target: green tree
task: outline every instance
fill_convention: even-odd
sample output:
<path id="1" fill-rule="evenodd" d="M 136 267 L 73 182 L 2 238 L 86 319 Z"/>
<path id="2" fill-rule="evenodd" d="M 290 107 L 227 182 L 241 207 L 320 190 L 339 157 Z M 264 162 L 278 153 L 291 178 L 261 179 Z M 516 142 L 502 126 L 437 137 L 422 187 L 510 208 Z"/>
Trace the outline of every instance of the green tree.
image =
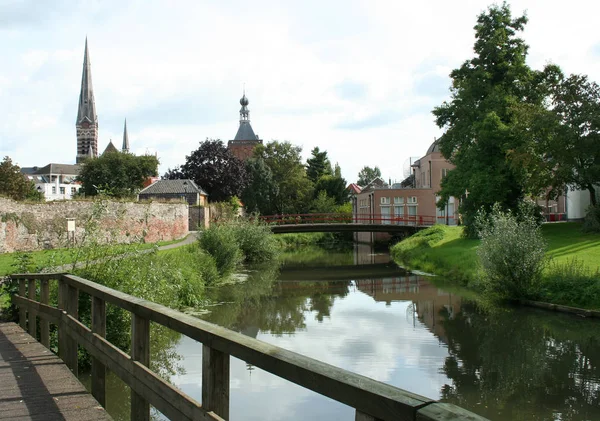
<path id="1" fill-rule="evenodd" d="M 249 158 L 246 163 L 246 169 L 250 182 L 242 194 L 241 198 L 247 212 L 252 213 L 257 213 L 265 215 L 270 215 L 277 212 L 274 206 L 275 200 L 278 194 L 278 186 L 274 178 L 271 170 L 262 158 Z"/>
<path id="2" fill-rule="evenodd" d="M 20 167 L 12 162 L 11 158 L 6 155 L 0 165 L 0 194 L 11 198 L 15 200 L 22 200 L 26 199 L 35 200 L 41 200 L 42 196 L 35 188 L 34 183 L 26 178 L 24 174 L 20 172 Z"/>
<path id="3" fill-rule="evenodd" d="M 325 192 L 328 197 L 332 198 L 336 205 L 340 205 L 348 201 L 349 196 L 346 187 L 346 180 L 341 177 L 338 177 L 330 175 L 325 175 L 320 177 L 316 183 L 314 188 L 315 194 L 315 199 L 321 192 Z"/>
<path id="4" fill-rule="evenodd" d="M 333 172 L 332 167 L 327 155 L 327 151 L 320 151 L 319 147 L 314 147 L 311 152 L 312 158 L 307 159 L 306 172 L 308 178 L 314 183 L 316 183 L 318 179 L 325 175 L 331 175 Z"/>
<path id="5" fill-rule="evenodd" d="M 258 159 L 263 159 L 266 164 L 270 169 L 277 187 L 270 206 L 278 213 L 284 214 L 295 213 L 302 213 L 308 211 L 312 196 L 313 187 L 311 181 L 307 178 L 305 169 L 301 159 L 301 147 L 293 145 L 289 142 L 272 141 L 265 145 L 258 145 L 254 151 L 254 157 Z"/>
<path id="6" fill-rule="evenodd" d="M 488 211 L 494 203 L 500 203 L 503 208 L 515 209 L 524 196 L 524 181 L 520 169 L 513 166 L 508 158 L 509 152 L 519 147 L 523 141 L 513 130 L 516 122 L 514 106 L 518 104 L 541 104 L 544 98 L 539 86 L 542 78 L 539 72 L 532 71 L 526 64 L 527 44 L 516 35 L 523 30 L 528 19 L 524 15 L 513 19 L 508 3 L 492 6 L 486 11 L 479 15 L 475 29 L 476 40 L 474 45 L 475 57 L 467 61 L 459 68 L 452 71 L 451 100 L 434 109 L 437 125 L 447 130 L 440 140 L 441 153 L 456 166 L 442 182 L 440 206 L 445 206 L 450 196 L 463 197 L 461 209 L 466 225 L 470 228 L 476 212 L 482 207 Z M 476 234 L 471 228 L 469 234 Z"/>
<path id="7" fill-rule="evenodd" d="M 377 177 L 381 177 L 381 173 L 380 169 L 376 166 L 373 168 L 366 166 L 359 171 L 358 176 L 357 184 L 360 186 L 365 186 Z"/>
<path id="8" fill-rule="evenodd" d="M 123 197 L 132 196 L 143 187 L 143 182 L 150 177 L 158 175 L 158 169 L 159 161 L 155 156 L 149 155 L 137 156 L 129 153 L 113 152 L 108 152 L 97 158 L 93 159 L 89 159 L 84 162 L 77 179 L 82 183 L 81 191 L 88 196 L 93 196 L 101 193 L 117 197 Z"/>

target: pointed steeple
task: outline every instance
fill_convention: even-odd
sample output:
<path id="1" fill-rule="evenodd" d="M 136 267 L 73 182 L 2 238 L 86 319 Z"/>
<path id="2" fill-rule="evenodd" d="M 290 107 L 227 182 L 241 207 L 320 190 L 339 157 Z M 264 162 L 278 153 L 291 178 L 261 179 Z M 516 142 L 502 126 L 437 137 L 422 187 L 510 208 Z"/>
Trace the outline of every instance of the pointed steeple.
<path id="1" fill-rule="evenodd" d="M 89 55 L 88 45 L 86 36 L 81 86 L 76 124 L 77 142 L 77 149 L 76 162 L 78 163 L 88 158 L 90 154 L 97 158 L 98 150 L 98 121 L 96 113 L 91 74 L 91 65 Z"/>
<path id="2" fill-rule="evenodd" d="M 124 127 L 123 139 L 122 150 L 123 153 L 129 153 L 130 149 L 129 141 L 128 137 L 127 126 L 126 118 L 125 120 Z"/>
<path id="3" fill-rule="evenodd" d="M 87 37 L 86 38 L 81 86 L 78 111 L 76 124 L 81 124 L 86 118 L 90 124 L 96 123 L 97 119 L 93 90 L 91 72 L 91 64 L 89 56 Z"/>

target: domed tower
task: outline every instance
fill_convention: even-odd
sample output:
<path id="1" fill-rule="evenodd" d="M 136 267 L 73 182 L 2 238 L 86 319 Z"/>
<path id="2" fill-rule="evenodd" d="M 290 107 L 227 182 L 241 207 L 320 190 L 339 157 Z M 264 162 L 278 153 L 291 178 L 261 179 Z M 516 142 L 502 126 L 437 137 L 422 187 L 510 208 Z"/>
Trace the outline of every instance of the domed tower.
<path id="1" fill-rule="evenodd" d="M 262 140 L 255 134 L 251 126 L 249 118 L 249 108 L 248 110 L 249 101 L 244 92 L 243 95 L 239 102 L 241 106 L 240 113 L 239 127 L 234 139 L 228 142 L 228 148 L 239 160 L 246 160 L 252 156 L 253 150 L 257 144 L 262 144 Z"/>

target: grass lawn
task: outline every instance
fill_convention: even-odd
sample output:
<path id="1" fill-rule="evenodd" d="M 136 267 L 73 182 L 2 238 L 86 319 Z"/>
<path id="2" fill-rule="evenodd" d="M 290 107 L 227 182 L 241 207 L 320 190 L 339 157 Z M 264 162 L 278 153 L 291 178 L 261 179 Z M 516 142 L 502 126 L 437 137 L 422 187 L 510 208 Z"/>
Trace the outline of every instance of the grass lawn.
<path id="1" fill-rule="evenodd" d="M 542 233 L 548 244 L 546 255 L 551 258 L 551 264 L 547 266 L 543 275 L 544 281 L 540 299 L 560 304 L 592 308 L 600 308 L 600 234 L 586 234 L 581 231 L 581 223 L 549 223 L 542 226 Z M 424 230 L 397 244 L 391 248 L 391 254 L 398 263 L 410 269 L 416 269 L 438 275 L 448 281 L 476 286 L 479 275 L 478 260 L 476 252 L 479 240 L 462 238 L 462 228 L 439 225 Z M 575 259 L 586 274 L 580 277 L 566 270 L 557 272 L 557 268 L 570 266 Z"/>
<path id="2" fill-rule="evenodd" d="M 28 254 L 31 255 L 33 266 L 41 268 L 51 266 L 51 267 L 63 265 L 71 263 L 76 259 L 76 249 L 55 249 L 53 250 L 46 250 L 29 252 Z M 0 276 L 8 275 L 16 272 L 14 265 L 16 264 L 19 253 L 2 253 L 0 256 Z M 111 246 L 108 255 L 120 254 L 127 251 L 127 249 L 135 247 L 145 249 L 153 247 L 155 244 L 159 246 L 167 245 L 183 241 L 183 239 L 178 240 L 164 241 L 156 243 Z"/>

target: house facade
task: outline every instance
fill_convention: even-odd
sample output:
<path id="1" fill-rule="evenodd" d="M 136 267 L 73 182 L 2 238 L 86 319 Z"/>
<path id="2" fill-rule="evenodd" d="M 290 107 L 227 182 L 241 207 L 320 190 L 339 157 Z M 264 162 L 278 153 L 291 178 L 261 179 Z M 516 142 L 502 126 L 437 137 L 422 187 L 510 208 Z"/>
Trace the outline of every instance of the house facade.
<path id="1" fill-rule="evenodd" d="M 33 182 L 37 191 L 43 194 L 46 201 L 63 200 L 70 200 L 78 193 L 81 186 L 76 180 L 80 167 L 79 165 L 63 164 L 58 164 L 52 163 L 42 167 L 26 167 L 21 169 L 27 178 Z"/>
<path id="2" fill-rule="evenodd" d="M 428 225 L 439 224 L 456 225 L 457 221 L 456 213 L 458 208 L 458 200 L 451 196 L 444 209 L 438 209 L 437 204 L 440 197 L 436 194 L 440 189 L 442 179 L 455 167 L 444 158 L 439 150 L 438 139 L 428 149 L 423 157 L 415 162 L 411 167 L 413 178 L 413 185 L 403 187 L 399 184 L 390 185 L 380 178 L 374 180 L 352 197 L 354 222 L 362 223 L 410 225 Z M 355 238 L 359 241 L 369 242 L 388 239 L 389 235 L 385 233 L 357 233 Z"/>

